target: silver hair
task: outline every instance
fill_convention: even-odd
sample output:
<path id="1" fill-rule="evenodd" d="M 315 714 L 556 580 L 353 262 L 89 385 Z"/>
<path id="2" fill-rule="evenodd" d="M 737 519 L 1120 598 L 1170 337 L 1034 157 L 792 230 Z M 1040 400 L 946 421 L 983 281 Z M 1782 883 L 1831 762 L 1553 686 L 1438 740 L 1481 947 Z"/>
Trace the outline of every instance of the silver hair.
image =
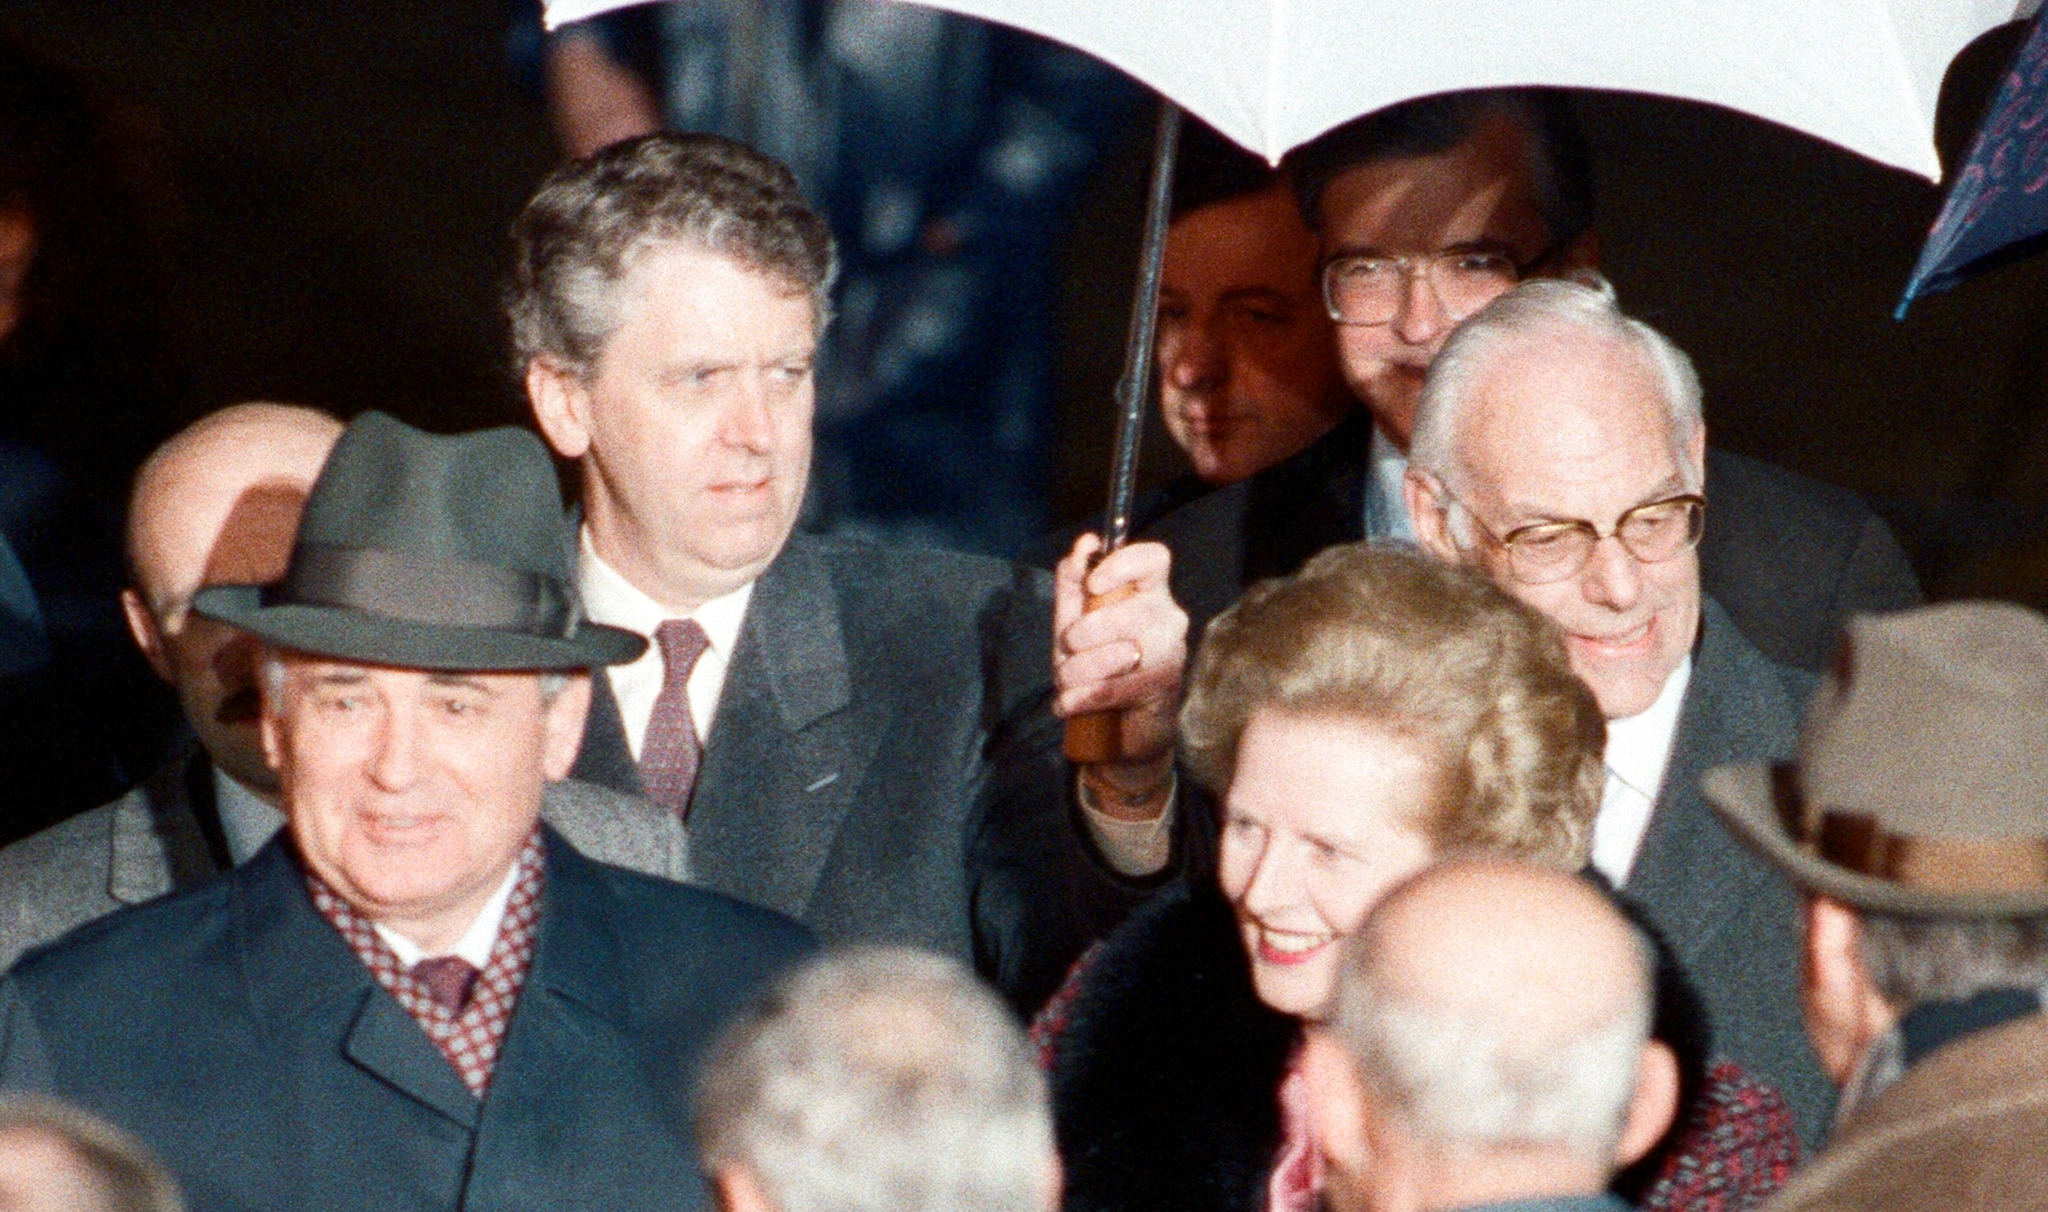
<path id="1" fill-rule="evenodd" d="M 285 687 L 286 670 L 282 658 L 282 650 L 266 646 L 263 652 L 260 668 L 263 689 L 267 698 L 274 701 L 281 697 Z M 543 705 L 552 703 L 569 684 L 575 675 L 571 671 L 545 670 L 537 673 L 540 697 Z"/>
<path id="2" fill-rule="evenodd" d="M 1981 991 L 2000 988 L 2041 989 L 2048 986 L 2048 916 L 1997 918 L 1912 917 L 1863 911 L 1860 952 L 1866 973 L 1879 994 L 1902 1012 L 1924 1001 L 1965 999 Z"/>
<path id="3" fill-rule="evenodd" d="M 738 1164 L 756 1177 L 781 1212 L 1029 1212 L 1044 1205 L 1055 1156 L 1046 1086 L 1025 1036 L 1001 1002 L 956 961 L 911 949 L 870 947 L 839 952 L 814 961 L 785 980 L 713 1050 L 696 1095 L 696 1133 L 706 1167 Z"/>
<path id="4" fill-rule="evenodd" d="M 95 1193 L 90 1212 L 183 1212 L 185 1206 L 172 1175 L 140 1141 L 105 1121 L 65 1103 L 39 1096 L 10 1095 L 0 1098 L 0 1140 L 13 1133 L 42 1136 L 66 1148 L 89 1179 Z"/>
<path id="5" fill-rule="evenodd" d="M 1603 1167 L 1611 1162 L 1634 1097 L 1641 1054 L 1651 1026 L 1653 957 L 1647 939 L 1631 924 L 1639 976 L 1606 1019 L 1566 1040 L 1547 1035 L 1535 1038 L 1505 1028 L 1498 1017 L 1452 1010 L 1403 993 L 1372 962 L 1345 964 L 1331 1025 L 1397 1120 L 1426 1142 L 1452 1148 L 1555 1147 Z"/>
<path id="6" fill-rule="evenodd" d="M 1687 446 L 1703 425 L 1701 385 L 1690 358 L 1654 328 L 1621 312 L 1612 285 L 1597 276 L 1589 283 L 1556 279 L 1531 279 L 1493 301 L 1458 326 L 1431 363 L 1417 405 L 1410 454 L 1412 466 L 1437 477 L 1455 492 L 1463 491 L 1468 480 L 1458 456 L 1458 413 L 1484 382 L 1493 363 L 1511 352 L 1544 349 L 1542 338 L 1570 332 L 1634 349 L 1658 378 L 1668 413 L 1673 459 L 1684 471 L 1687 491 L 1702 491 L 1703 472 L 1690 458 Z"/>

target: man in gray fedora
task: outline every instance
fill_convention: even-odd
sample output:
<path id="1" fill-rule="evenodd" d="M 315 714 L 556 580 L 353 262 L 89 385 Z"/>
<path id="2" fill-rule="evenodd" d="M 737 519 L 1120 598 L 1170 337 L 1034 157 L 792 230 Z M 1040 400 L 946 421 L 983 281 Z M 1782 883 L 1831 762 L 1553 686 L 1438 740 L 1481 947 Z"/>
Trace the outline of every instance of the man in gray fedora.
<path id="1" fill-rule="evenodd" d="M 0 1083 L 63 1096 L 133 1132 L 163 1157 L 199 1209 L 443 1209 L 459 1207 L 691 1208 L 703 1198 L 682 1102 L 697 1056 L 728 1013 L 809 944 L 803 931 L 770 911 L 586 859 L 539 818 L 544 787 L 573 764 L 589 696 L 587 669 L 637 655 L 640 638 L 581 619 L 552 466 L 537 439 L 513 428 L 441 439 L 371 412 L 344 433 L 309 495 L 286 574 L 274 586 L 219 585 L 200 592 L 193 608 L 263 640 L 260 739 L 278 781 L 288 828 L 247 862 L 198 888 L 113 914 L 23 958 L 0 984 Z"/>
<path id="2" fill-rule="evenodd" d="M 344 426 L 318 409 L 255 401 L 223 408 L 195 422 L 153 451 L 136 475 L 126 526 L 131 583 L 120 595 L 130 633 L 151 669 L 175 690 L 195 742 L 127 794 L 0 850 L 0 968 L 26 949 L 96 917 L 198 883 L 251 856 L 283 825 L 277 777 L 265 761 L 258 726 L 257 639 L 236 627 L 200 617 L 191 607 L 197 592 L 216 583 L 270 583 L 284 574 L 307 493 Z M 546 785 L 542 817 L 590 857 L 680 880 L 687 875 L 683 834 L 673 815 L 604 788 L 566 780 Z"/>
<path id="3" fill-rule="evenodd" d="M 1802 1005 L 1816 1050 L 1844 1094 L 1830 1145 L 1768 1205 L 1773 1209 L 2007 1209 L 2048 1205 L 2048 1023 L 2040 1003 L 2048 978 L 2048 619 L 2007 603 L 1954 603 L 1852 622 L 1837 668 L 1810 704 L 1796 766 L 1728 765 L 1709 772 L 1705 791 L 1728 823 L 1805 891 Z"/>

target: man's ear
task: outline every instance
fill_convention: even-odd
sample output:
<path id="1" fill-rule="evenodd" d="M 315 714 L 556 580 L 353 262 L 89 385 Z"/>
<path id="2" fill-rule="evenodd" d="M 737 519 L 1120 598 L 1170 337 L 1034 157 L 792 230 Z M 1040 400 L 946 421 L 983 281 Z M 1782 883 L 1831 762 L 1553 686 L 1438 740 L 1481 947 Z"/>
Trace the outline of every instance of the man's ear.
<path id="1" fill-rule="evenodd" d="M 566 459 L 580 458 L 590 447 L 590 392 L 581 377 L 551 357 L 543 355 L 529 360 L 525 380 L 526 390 L 539 429 L 556 453 Z"/>
<path id="2" fill-rule="evenodd" d="M 777 1212 L 776 1207 L 751 1169 L 738 1162 L 729 1161 L 718 1164 L 711 1176 L 715 1199 L 720 1212 Z"/>
<path id="3" fill-rule="evenodd" d="M 1809 894 L 1805 911 L 1805 941 L 1802 972 L 1802 999 L 1809 1036 L 1824 1069 L 1838 1085 L 1846 1083 L 1867 1048 L 1889 1029 L 1898 1016 L 1870 979 L 1862 957 L 1862 922 L 1856 911 L 1829 896 Z"/>
<path id="4" fill-rule="evenodd" d="M 567 777 L 574 766 L 580 747 L 592 694 L 592 671 L 574 673 L 544 710 L 543 771 L 547 781 L 558 781 Z"/>
<path id="5" fill-rule="evenodd" d="M 259 676 L 257 680 L 260 698 L 258 721 L 259 734 L 266 763 L 272 771 L 281 773 L 284 750 L 284 739 L 280 717 L 281 706 L 272 688 L 270 676 L 262 670 L 265 657 L 259 654 L 258 661 Z"/>
<path id="6" fill-rule="evenodd" d="M 1616 1149 L 1616 1168 L 1624 1168 L 1640 1160 L 1666 1135 L 1675 1119 L 1679 1089 L 1679 1074 L 1676 1056 L 1670 1047 L 1660 1040 L 1652 1039 L 1645 1042 L 1639 1062 L 1636 1086 Z"/>
<path id="7" fill-rule="evenodd" d="M 129 632 L 148 665 L 163 681 L 172 682 L 173 674 L 165 640 L 157 620 L 148 605 L 133 587 L 124 587 L 120 592 L 120 603 Z"/>
<path id="8" fill-rule="evenodd" d="M 1448 516 L 1449 500 L 1440 481 L 1434 476 L 1410 466 L 1403 476 L 1403 497 L 1418 544 L 1427 552 L 1439 560 L 1455 563 L 1460 561 L 1461 554 L 1450 534 Z"/>
<path id="9" fill-rule="evenodd" d="M 1358 1073 L 1346 1049 L 1320 1028 L 1309 1028 L 1301 1054 L 1301 1074 L 1307 1087 L 1314 1139 L 1330 1164 L 1348 1173 L 1361 1173 L 1368 1163 L 1369 1151 L 1364 1096 Z"/>

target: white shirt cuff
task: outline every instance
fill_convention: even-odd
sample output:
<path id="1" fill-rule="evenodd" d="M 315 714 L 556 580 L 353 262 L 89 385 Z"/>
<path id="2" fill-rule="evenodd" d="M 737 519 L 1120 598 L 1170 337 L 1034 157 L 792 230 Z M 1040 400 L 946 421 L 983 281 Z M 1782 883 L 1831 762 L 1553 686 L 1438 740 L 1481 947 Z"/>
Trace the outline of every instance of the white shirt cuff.
<path id="1" fill-rule="evenodd" d="M 1169 863 L 1172 841 L 1171 830 L 1177 798 L 1177 777 L 1176 773 L 1170 782 L 1164 810 L 1151 820 L 1133 821 L 1109 815 L 1099 810 L 1088 787 L 1082 782 L 1077 788 L 1083 817 L 1093 841 L 1107 864 L 1118 874 L 1127 878 L 1143 878 L 1158 874 Z"/>

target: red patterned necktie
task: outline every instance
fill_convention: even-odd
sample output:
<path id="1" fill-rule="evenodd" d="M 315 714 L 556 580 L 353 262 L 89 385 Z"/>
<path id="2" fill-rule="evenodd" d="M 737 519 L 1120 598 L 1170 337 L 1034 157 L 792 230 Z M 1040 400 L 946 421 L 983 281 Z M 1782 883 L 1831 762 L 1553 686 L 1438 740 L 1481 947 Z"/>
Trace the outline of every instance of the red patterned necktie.
<path id="1" fill-rule="evenodd" d="M 686 684 L 695 665 L 710 643 L 702 627 L 694 619 L 673 619 L 662 622 L 654 635 L 664 662 L 664 683 L 654 705 L 642 746 L 639 769 L 647 798 L 676 812 L 680 816 L 686 815 L 702 751 L 691 712 Z"/>
<path id="2" fill-rule="evenodd" d="M 454 1015 L 460 1015 L 468 1004 L 473 987 L 479 975 L 479 970 L 461 957 L 450 955 L 421 960 L 411 968 L 411 974 L 425 985 L 435 1001 Z"/>

